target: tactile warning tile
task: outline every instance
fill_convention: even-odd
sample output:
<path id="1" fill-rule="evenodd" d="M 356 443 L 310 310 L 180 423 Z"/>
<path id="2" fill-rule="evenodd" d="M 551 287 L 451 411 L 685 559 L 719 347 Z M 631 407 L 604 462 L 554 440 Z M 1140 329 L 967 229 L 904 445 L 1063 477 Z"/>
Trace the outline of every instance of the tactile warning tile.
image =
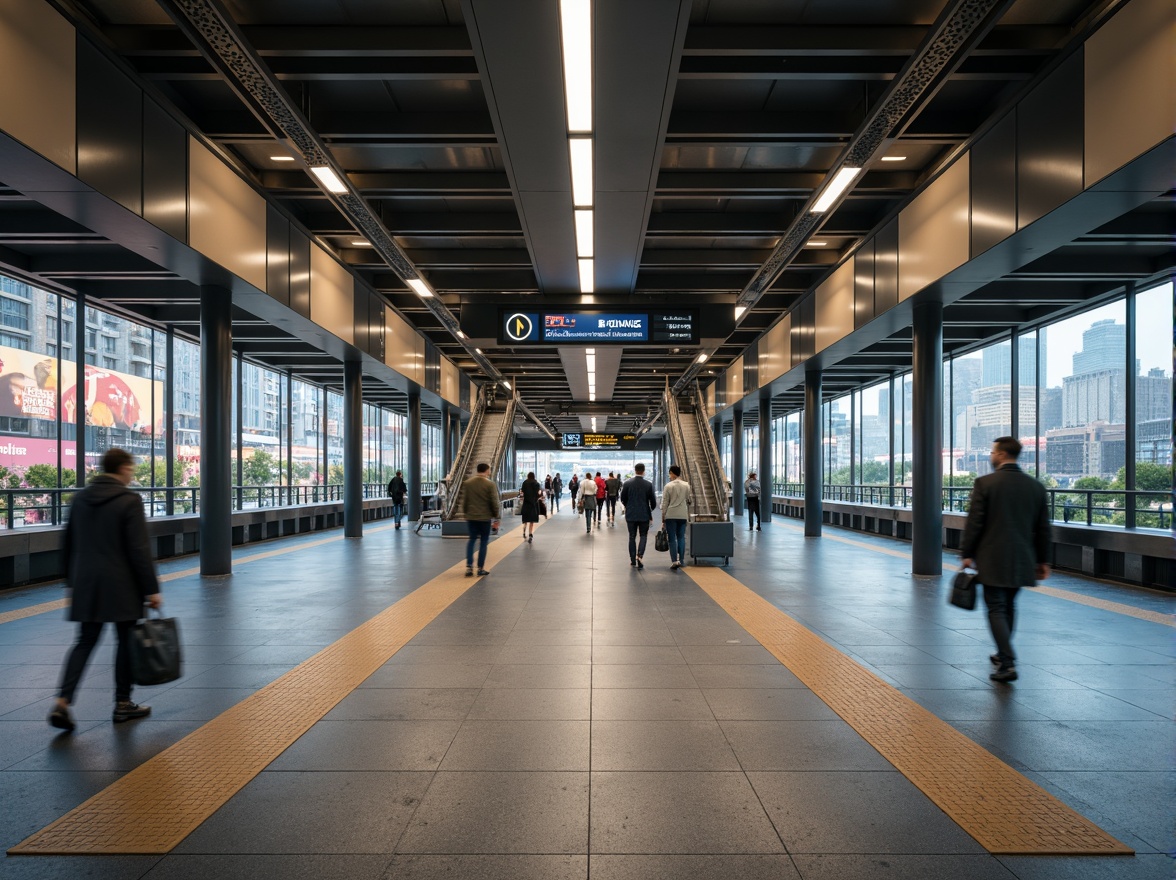
<path id="1" fill-rule="evenodd" d="M 67 814 L 8 850 L 10 855 L 161 854 L 169 852 L 451 604 L 482 578 L 466 578 L 464 562 L 455 565 L 262 689 L 143 764 Z M 521 544 L 501 539 L 490 543 L 487 560 L 492 566 Z"/>
<path id="2" fill-rule="evenodd" d="M 34 605 L 0 614 L 0 624 L 6 623 L 34 616 L 67 607 L 70 602 L 66 599 L 60 599 Z"/>
<path id="3" fill-rule="evenodd" d="M 731 616 L 884 757 L 989 852 L 996 854 L 1081 855 L 1130 855 L 1131 850 L 927 710 L 899 692 L 726 573 L 714 568 L 688 567 L 683 570 Z"/>
<path id="4" fill-rule="evenodd" d="M 1144 609 L 1118 602 L 1100 599 L 1071 591 L 1040 585 L 1032 588 L 1034 592 L 1104 610 L 1176 628 L 1176 615 Z"/>

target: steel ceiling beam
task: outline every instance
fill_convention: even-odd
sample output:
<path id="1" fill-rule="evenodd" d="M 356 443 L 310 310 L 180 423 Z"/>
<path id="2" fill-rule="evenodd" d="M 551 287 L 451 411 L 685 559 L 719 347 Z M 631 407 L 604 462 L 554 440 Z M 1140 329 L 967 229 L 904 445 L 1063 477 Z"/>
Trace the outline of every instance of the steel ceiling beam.
<path id="1" fill-rule="evenodd" d="M 176 24 L 218 70 L 236 95 L 277 139 L 286 141 L 296 150 L 308 167 L 325 167 L 331 169 L 345 187 L 346 192 L 329 194 L 330 199 L 372 245 L 398 277 L 405 281 L 422 278 L 419 272 L 396 242 L 378 215 L 353 184 L 348 183 L 345 171 L 334 159 L 323 140 L 282 87 L 219 0 L 160 0 L 160 4 Z M 502 375 L 487 358 L 461 339 L 458 320 L 436 296 L 424 300 L 426 306 L 463 346 L 468 354 L 493 381 L 502 381 Z"/>
<path id="2" fill-rule="evenodd" d="M 830 169 L 829 180 L 842 167 L 869 168 L 874 157 L 902 131 L 935 94 L 941 85 L 992 27 L 1014 0 L 951 0 L 925 34 L 898 76 L 894 78 Z M 833 211 L 818 214 L 806 209 L 817 199 L 819 189 L 814 191 L 806 208 L 792 222 L 769 258 L 740 293 L 737 304 L 751 309 Z M 674 390 L 677 394 L 698 373 L 697 361 L 675 383 Z"/>

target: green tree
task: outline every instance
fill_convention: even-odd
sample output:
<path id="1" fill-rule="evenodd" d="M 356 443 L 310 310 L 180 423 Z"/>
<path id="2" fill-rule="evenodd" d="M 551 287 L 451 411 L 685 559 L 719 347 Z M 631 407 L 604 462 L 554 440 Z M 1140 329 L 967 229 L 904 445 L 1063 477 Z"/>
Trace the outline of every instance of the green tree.
<path id="1" fill-rule="evenodd" d="M 1171 467 L 1149 462 L 1137 462 L 1136 467 L 1135 484 L 1134 488 L 1140 490 L 1163 492 L 1171 492 L 1173 488 L 1173 471 Z M 1122 467 L 1118 471 L 1114 481 L 1105 488 L 1126 489 L 1126 468 Z"/>
<path id="2" fill-rule="evenodd" d="M 1072 488 L 1080 490 L 1098 490 L 1111 488 L 1111 483 L 1102 477 L 1094 476 L 1085 476 L 1074 481 Z"/>
<path id="3" fill-rule="evenodd" d="M 263 486 L 272 485 L 276 482 L 277 462 L 273 455 L 264 449 L 256 449 L 250 458 L 243 461 L 242 471 L 244 484 L 252 486 Z"/>
<path id="4" fill-rule="evenodd" d="M 889 467 L 886 463 L 874 461 L 866 461 L 861 464 L 861 483 L 864 485 L 887 485 L 889 482 Z"/>
<path id="5" fill-rule="evenodd" d="M 329 466 L 327 483 L 330 485 L 341 485 L 344 481 L 344 472 L 342 464 L 334 464 Z"/>
<path id="6" fill-rule="evenodd" d="M 56 465 L 42 463 L 27 466 L 24 475 L 24 484 L 30 488 L 57 488 L 59 484 L 58 471 Z"/>

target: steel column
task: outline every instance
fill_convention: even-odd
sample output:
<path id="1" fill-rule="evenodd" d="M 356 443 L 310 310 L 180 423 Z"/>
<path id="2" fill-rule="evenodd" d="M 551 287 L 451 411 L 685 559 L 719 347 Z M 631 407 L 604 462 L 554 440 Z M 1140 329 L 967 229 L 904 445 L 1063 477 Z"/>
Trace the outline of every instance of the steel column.
<path id="1" fill-rule="evenodd" d="M 167 516 L 175 515 L 175 480 L 176 476 L 174 467 L 175 459 L 175 385 L 174 328 L 169 325 L 166 332 L 165 365 L 166 380 L 164 384 L 164 403 L 166 415 L 165 435 L 166 475 L 166 484 L 169 489 L 166 496 L 165 509 Z"/>
<path id="2" fill-rule="evenodd" d="M 201 422 L 200 493 L 200 568 L 202 577 L 231 574 L 232 521 L 232 449 L 232 352 L 231 293 L 227 288 L 203 285 L 200 292 L 200 335 L 201 377 L 200 400 Z"/>
<path id="3" fill-rule="evenodd" d="M 87 450 L 85 402 L 86 332 L 86 310 L 87 296 L 80 291 L 76 294 L 73 350 L 75 359 L 75 412 L 74 416 L 75 434 L 75 450 L 76 486 L 82 487 L 86 486 L 87 469 L 86 460 Z"/>
<path id="4" fill-rule="evenodd" d="M 819 537 L 822 532 L 823 508 L 822 498 L 823 486 L 822 423 L 821 417 L 822 377 L 820 370 L 805 373 L 804 450 L 804 484 L 805 488 L 804 517 L 804 533 L 806 537 Z"/>
<path id="5" fill-rule="evenodd" d="M 344 503 L 344 537 L 359 538 L 363 536 L 363 442 L 362 364 L 358 361 L 344 361 L 343 435 Z"/>
<path id="6" fill-rule="evenodd" d="M 1126 356 L 1125 407 L 1125 444 L 1124 487 L 1129 490 L 1136 489 L 1136 458 L 1138 450 L 1138 430 L 1137 426 L 1138 410 L 1137 394 L 1138 388 L 1136 351 L 1137 341 L 1137 315 L 1136 286 L 1134 282 L 1129 282 L 1126 289 L 1125 304 L 1126 335 L 1125 344 Z M 1135 528 L 1137 524 L 1137 511 L 1136 496 L 1128 494 L 1125 498 L 1125 528 Z"/>
<path id="7" fill-rule="evenodd" d="M 912 413 L 912 570 L 915 575 L 942 575 L 942 404 L 943 384 L 942 351 L 943 346 L 942 303 L 931 302 L 915 305 L 913 328 Z"/>
<path id="8" fill-rule="evenodd" d="M 745 504 L 743 490 L 743 482 L 745 478 L 745 470 L 743 440 L 743 412 L 738 408 L 733 411 L 732 452 L 732 498 L 733 512 L 735 516 L 741 516 L 744 512 Z"/>
<path id="9" fill-rule="evenodd" d="M 408 395 L 408 440 L 406 481 L 408 485 L 407 499 L 408 503 L 408 519 L 414 521 L 419 519 L 421 511 L 420 497 L 422 490 L 422 431 L 420 394 L 416 391 L 410 391 Z"/>
<path id="10" fill-rule="evenodd" d="M 761 398 L 759 402 L 759 475 L 761 486 L 761 522 L 771 522 L 772 510 L 773 456 L 771 404 L 771 398 Z"/>

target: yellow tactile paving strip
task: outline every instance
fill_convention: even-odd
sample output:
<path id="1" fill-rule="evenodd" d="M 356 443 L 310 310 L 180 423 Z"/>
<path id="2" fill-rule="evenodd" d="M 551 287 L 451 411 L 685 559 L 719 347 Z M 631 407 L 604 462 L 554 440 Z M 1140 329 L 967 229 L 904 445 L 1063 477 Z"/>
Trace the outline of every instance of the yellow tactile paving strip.
<path id="1" fill-rule="evenodd" d="M 1074 592 L 1041 585 L 1037 585 L 1033 590 L 1038 593 L 1084 605 L 1176 628 L 1176 616 L 1159 612 L 1143 609 L 1117 602 L 1097 598 Z"/>
<path id="2" fill-rule="evenodd" d="M 442 612 L 481 578 L 465 578 L 463 560 L 265 687 L 129 773 L 70 812 L 9 850 L 10 855 L 161 854 L 169 852 Z M 520 545 L 515 541 L 499 539 L 490 543 L 487 563 L 492 566 Z"/>
<path id="3" fill-rule="evenodd" d="M 731 616 L 883 756 L 989 852 L 996 854 L 1077 855 L 1131 855 L 1131 850 L 947 724 L 837 650 L 725 572 L 704 566 L 682 569 Z"/>
<path id="4" fill-rule="evenodd" d="M 234 568 L 247 563 L 309 549 L 333 542 L 348 539 L 337 535 L 332 537 L 317 540 L 275 550 L 244 556 L 233 560 Z M 68 607 L 69 599 L 61 599 L 22 608 L 0 614 L 0 624 L 22 619 Z M 162 574 L 158 578 L 160 584 L 200 574 L 200 567 L 194 567 Z M 365 535 L 393 529 L 392 525 L 365 529 Z"/>
<path id="5" fill-rule="evenodd" d="M 1132 617 L 1169 626 L 1176 627 L 1176 616 L 1169 614 L 1142 609 L 1123 603 L 1091 597 L 1072 591 L 1038 585 L 1032 589 L 1049 596 Z M 823 534 L 821 539 L 833 541 L 866 549 L 878 553 L 910 560 L 910 553 L 877 546 L 867 542 L 854 540 L 836 535 Z M 781 523 L 786 528 L 802 531 L 802 527 L 787 523 Z"/>

